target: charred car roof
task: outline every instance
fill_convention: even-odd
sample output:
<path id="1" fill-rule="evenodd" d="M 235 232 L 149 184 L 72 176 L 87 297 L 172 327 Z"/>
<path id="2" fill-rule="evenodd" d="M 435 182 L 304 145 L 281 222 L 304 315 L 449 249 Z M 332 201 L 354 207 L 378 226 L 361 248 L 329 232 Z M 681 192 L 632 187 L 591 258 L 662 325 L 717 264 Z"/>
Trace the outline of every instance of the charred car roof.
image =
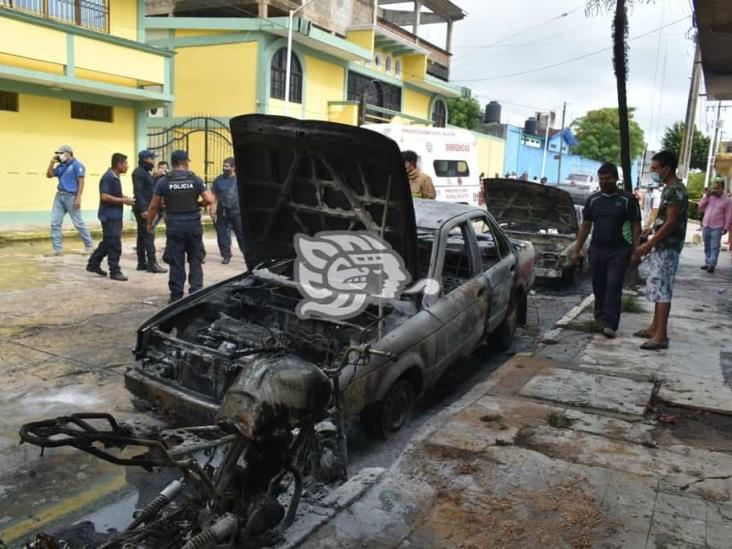
<path id="1" fill-rule="evenodd" d="M 509 223 L 534 225 L 546 228 L 555 228 L 561 233 L 576 233 L 578 229 L 578 223 L 572 196 L 567 192 L 552 186 L 501 178 L 489 178 L 484 180 L 484 191 L 487 208 L 494 216 L 499 223 Z"/>
<path id="2" fill-rule="evenodd" d="M 294 258 L 296 254 L 292 239 L 297 232 L 311 235 L 322 231 L 345 230 L 366 230 L 379 234 L 384 227 L 384 237 L 401 256 L 413 277 L 417 275 L 417 249 L 415 219 L 409 184 L 399 149 L 394 141 L 370 130 L 328 122 L 296 120 L 292 118 L 263 115 L 244 115 L 232 119 L 230 123 L 235 155 L 247 265 L 250 269 L 269 260 Z"/>

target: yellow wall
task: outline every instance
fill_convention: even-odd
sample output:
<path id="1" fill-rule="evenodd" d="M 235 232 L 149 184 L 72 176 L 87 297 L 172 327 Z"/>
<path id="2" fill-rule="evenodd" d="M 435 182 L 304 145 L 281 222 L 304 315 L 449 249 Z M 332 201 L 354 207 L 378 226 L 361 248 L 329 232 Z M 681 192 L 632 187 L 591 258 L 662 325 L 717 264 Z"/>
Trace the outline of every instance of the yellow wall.
<path id="1" fill-rule="evenodd" d="M 356 31 L 348 31 L 346 34 L 346 39 L 352 42 L 361 47 L 370 50 L 373 54 L 375 32 L 372 30 L 360 30 Z"/>
<path id="2" fill-rule="evenodd" d="M 137 40 L 137 4 L 136 0 L 110 0 L 109 17 L 110 34 L 131 40 Z"/>
<path id="3" fill-rule="evenodd" d="M 219 45 L 179 48 L 175 57 L 174 84 L 174 91 L 176 98 L 174 105 L 174 116 L 181 117 L 202 114 L 214 116 L 231 116 L 246 113 L 256 112 L 256 88 L 257 42 L 248 42 Z"/>
<path id="4" fill-rule="evenodd" d="M 120 152 L 129 156 L 133 168 L 135 163 L 135 117 L 133 108 L 114 107 L 114 124 L 70 119 L 70 101 L 25 94 L 19 94 L 19 112 L 0 111 L 0 197 L 0 211 L 29 211 L 50 210 L 58 181 L 45 178 L 45 172 L 50 158 L 59 144 L 69 144 L 74 148 L 76 157 L 87 167 L 86 187 L 83 196 L 82 209 L 95 209 L 98 204 L 98 180 L 108 167 L 112 153 Z M 123 176 L 123 189 L 127 194 L 132 192 L 129 176 Z"/>
<path id="5" fill-rule="evenodd" d="M 476 132 L 471 132 L 476 136 L 480 171 L 484 173 L 486 177 L 494 177 L 497 173 L 499 177 L 503 174 L 504 167 L 505 140 L 489 135 Z"/>
<path id="6" fill-rule="evenodd" d="M 53 63 L 2 53 L 0 53 L 0 65 L 8 66 L 42 72 L 52 73 L 50 74 L 60 75 L 64 74 L 64 70 L 65 66 L 62 64 Z"/>
<path id="7" fill-rule="evenodd" d="M 4 53 L 59 64 L 65 64 L 67 55 L 66 38 L 66 33 L 58 31 L 39 25 L 34 25 L 0 16 L 0 53 Z"/>
<path id="8" fill-rule="evenodd" d="M 350 102 L 350 104 L 329 104 L 329 114 L 328 121 L 357 126 L 358 122 L 359 106 L 354 102 Z"/>
<path id="9" fill-rule="evenodd" d="M 344 101 L 344 88 L 345 72 L 344 68 L 313 57 L 305 55 L 305 72 L 307 79 L 304 90 L 305 94 L 305 117 L 309 119 L 328 120 L 329 116 L 328 101 Z"/>
<path id="10" fill-rule="evenodd" d="M 164 82 L 165 66 L 164 57 L 154 54 L 128 48 L 80 36 L 74 36 L 75 63 L 77 67 L 94 71 L 114 74 L 143 81 L 162 84 Z"/>
<path id="11" fill-rule="evenodd" d="M 429 110 L 431 98 L 430 96 L 416 91 L 406 87 L 403 91 L 402 113 L 428 120 L 431 118 Z"/>

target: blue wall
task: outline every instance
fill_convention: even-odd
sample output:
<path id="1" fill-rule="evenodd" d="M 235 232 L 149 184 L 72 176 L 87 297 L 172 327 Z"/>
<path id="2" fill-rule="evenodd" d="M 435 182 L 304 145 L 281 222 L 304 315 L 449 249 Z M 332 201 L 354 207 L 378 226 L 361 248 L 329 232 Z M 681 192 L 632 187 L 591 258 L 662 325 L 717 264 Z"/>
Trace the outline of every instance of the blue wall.
<path id="1" fill-rule="evenodd" d="M 544 136 L 525 135 L 523 129 L 509 124 L 506 128 L 506 145 L 504 163 L 504 174 L 514 172 L 519 176 L 525 172 L 529 174 L 529 180 L 533 181 L 534 177 L 540 180 L 544 147 Z M 559 160 L 555 158 L 559 153 L 559 146 L 561 141 L 563 154 L 560 181 L 566 180 L 571 173 L 581 173 L 593 176 L 595 181 L 597 177 L 597 170 L 602 163 L 577 155 L 570 154 L 571 150 L 567 143 L 567 139 L 562 139 L 562 133 L 557 133 L 550 137 L 546 163 L 545 174 L 550 184 L 557 182 Z M 637 169 L 634 162 L 632 173 L 635 182 Z M 569 132 L 568 138 L 570 142 L 573 138 Z"/>

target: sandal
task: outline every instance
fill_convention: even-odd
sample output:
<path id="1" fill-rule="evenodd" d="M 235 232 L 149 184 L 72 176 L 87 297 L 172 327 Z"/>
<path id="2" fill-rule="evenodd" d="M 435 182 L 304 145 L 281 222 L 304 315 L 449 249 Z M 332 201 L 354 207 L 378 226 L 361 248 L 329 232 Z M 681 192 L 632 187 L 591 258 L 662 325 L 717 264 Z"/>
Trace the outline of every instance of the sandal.
<path id="1" fill-rule="evenodd" d="M 643 329 L 645 330 L 640 330 L 632 334 L 636 337 L 647 339 L 651 339 L 652 337 L 648 330 L 647 330 Z"/>
<path id="2" fill-rule="evenodd" d="M 669 341 L 667 338 L 666 340 L 659 342 L 652 340 L 647 341 L 640 345 L 640 348 L 646 350 L 658 350 L 667 349 L 669 346 Z"/>

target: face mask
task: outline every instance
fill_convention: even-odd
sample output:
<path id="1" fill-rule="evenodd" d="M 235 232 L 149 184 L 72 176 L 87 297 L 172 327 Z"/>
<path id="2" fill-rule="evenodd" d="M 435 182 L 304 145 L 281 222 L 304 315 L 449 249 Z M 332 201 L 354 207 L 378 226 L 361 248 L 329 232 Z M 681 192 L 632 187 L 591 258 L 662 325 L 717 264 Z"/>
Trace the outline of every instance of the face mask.
<path id="1" fill-rule="evenodd" d="M 228 177 L 231 176 L 232 172 L 232 170 L 230 169 L 223 169 L 223 174 Z"/>
<path id="2" fill-rule="evenodd" d="M 61 163 L 65 162 L 68 158 L 68 157 L 67 153 L 62 153 L 58 155 L 58 156 Z"/>
<path id="3" fill-rule="evenodd" d="M 660 174 L 656 172 L 651 172 L 651 179 L 656 183 L 661 183 L 663 180 Z"/>

